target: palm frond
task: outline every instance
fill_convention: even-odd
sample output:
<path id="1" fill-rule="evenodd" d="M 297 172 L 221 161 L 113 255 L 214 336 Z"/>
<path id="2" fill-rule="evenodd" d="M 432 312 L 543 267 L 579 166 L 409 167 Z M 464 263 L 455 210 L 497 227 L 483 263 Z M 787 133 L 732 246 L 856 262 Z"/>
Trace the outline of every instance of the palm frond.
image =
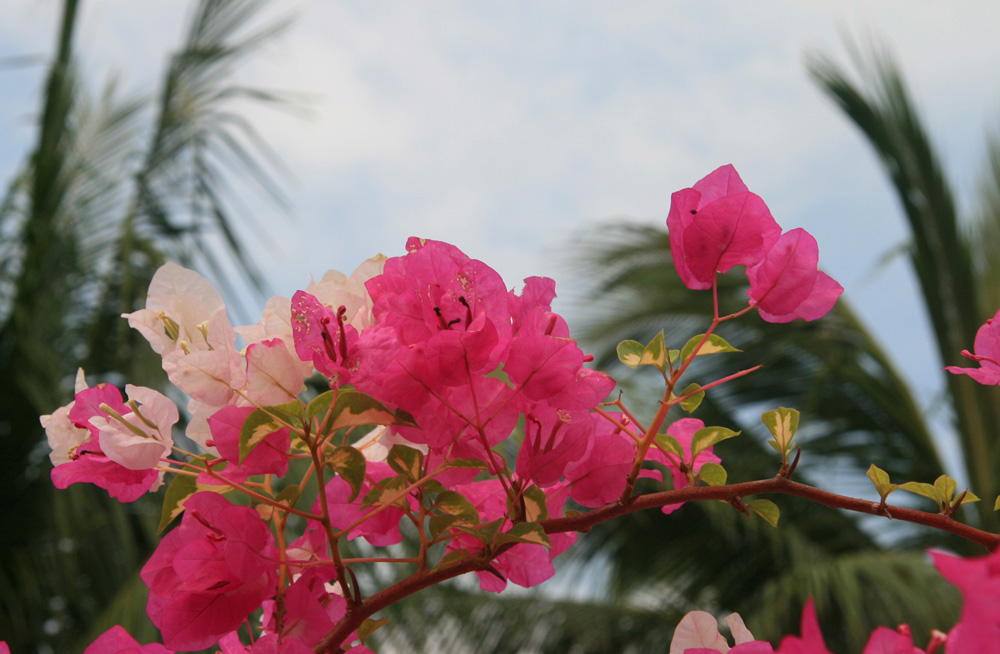
<path id="1" fill-rule="evenodd" d="M 894 187 L 910 227 L 913 241 L 911 260 L 932 326 L 942 365 L 962 365 L 961 350 L 969 348 L 980 325 L 995 312 L 984 307 L 982 299 L 990 294 L 981 290 L 974 263 L 974 248 L 963 232 L 952 193 L 941 164 L 896 65 L 884 49 L 873 48 L 868 58 L 853 50 L 854 62 L 863 75 L 861 85 L 855 84 L 843 69 L 827 58 L 815 56 L 808 67 L 815 80 L 865 135 L 882 163 Z M 965 376 L 946 375 L 946 385 L 950 396 L 970 482 L 975 492 L 991 499 L 1000 489 L 995 472 L 1000 464 L 1000 450 L 993 443 L 992 427 L 1000 422 L 1000 390 L 981 386 Z M 1000 520 L 985 501 L 978 511 L 979 524 L 988 529 L 1000 528 Z"/>

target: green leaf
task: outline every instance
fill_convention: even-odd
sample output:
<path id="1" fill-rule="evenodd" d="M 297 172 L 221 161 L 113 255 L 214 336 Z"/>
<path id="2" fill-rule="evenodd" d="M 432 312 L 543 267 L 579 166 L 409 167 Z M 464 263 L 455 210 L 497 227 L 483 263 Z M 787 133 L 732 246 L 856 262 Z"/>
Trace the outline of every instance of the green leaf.
<path id="1" fill-rule="evenodd" d="M 350 485 L 352 491 L 349 501 L 353 502 L 362 488 L 365 477 L 367 462 L 362 453 L 354 447 L 348 446 L 340 446 L 333 449 L 328 456 L 326 461 L 327 465 L 339 475 Z"/>
<path id="2" fill-rule="evenodd" d="M 331 390 L 320 394 L 309 403 L 306 408 L 306 419 L 310 421 L 319 416 L 323 416 L 328 411 L 337 391 Z"/>
<path id="3" fill-rule="evenodd" d="M 507 532 L 498 534 L 495 540 L 498 545 L 502 545 L 508 543 L 524 543 L 537 544 L 551 548 L 551 541 L 540 524 L 532 522 L 517 523 Z"/>
<path id="4" fill-rule="evenodd" d="M 470 527 L 458 525 L 457 529 L 474 537 L 485 545 L 489 545 L 495 537 L 505 519 L 506 518 L 498 518 L 474 527 Z"/>
<path id="5" fill-rule="evenodd" d="M 301 494 L 301 491 L 298 485 L 293 484 L 283 489 L 275 498 L 277 501 L 285 504 L 293 509 Z"/>
<path id="6" fill-rule="evenodd" d="M 900 487 L 890 482 L 889 474 L 872 463 L 867 472 L 867 475 L 874 485 L 882 500 L 884 502 L 890 493 Z"/>
<path id="7" fill-rule="evenodd" d="M 640 361 L 640 365 L 653 365 L 662 370 L 666 368 L 667 353 L 667 349 L 664 342 L 664 333 L 662 329 L 644 348 Z"/>
<path id="8" fill-rule="evenodd" d="M 463 550 L 454 550 L 449 552 L 439 560 L 435 567 L 441 567 L 471 558 L 471 555 L 467 552 Z"/>
<path id="9" fill-rule="evenodd" d="M 934 486 L 946 505 L 954 497 L 957 486 L 957 481 L 947 475 L 940 475 L 935 481 Z"/>
<path id="10" fill-rule="evenodd" d="M 774 527 L 777 527 L 779 519 L 779 509 L 772 501 L 765 499 L 756 499 L 747 504 L 748 508 L 752 510 L 759 515 Z"/>
<path id="11" fill-rule="evenodd" d="M 285 404 L 259 408 L 250 413 L 244 422 L 240 434 L 240 463 L 252 451 L 255 446 L 267 436 L 287 426 L 297 427 L 301 426 L 303 417 L 303 406 L 300 401 L 296 400 Z"/>
<path id="12" fill-rule="evenodd" d="M 694 412 L 702 402 L 705 396 L 705 391 L 698 391 L 689 397 L 681 401 L 680 405 L 683 410 L 689 413 Z M 691 383 L 680 394 L 681 397 L 696 390 L 700 389 L 700 385 L 696 383 Z"/>
<path id="13" fill-rule="evenodd" d="M 405 478 L 398 476 L 381 480 L 367 493 L 362 503 L 362 508 L 366 508 L 386 504 L 390 504 L 406 511 L 409 507 L 406 495 L 400 493 L 410 485 Z"/>
<path id="14" fill-rule="evenodd" d="M 715 445 L 722 441 L 739 435 L 741 432 L 732 430 L 722 427 L 706 427 L 696 431 L 693 436 L 691 441 L 692 461 L 696 459 L 698 454 L 710 447 Z"/>
<path id="15" fill-rule="evenodd" d="M 183 512 L 183 502 L 194 493 L 202 491 L 215 492 L 221 494 L 227 493 L 233 489 L 230 485 L 221 484 L 199 483 L 196 477 L 186 474 L 182 475 L 177 474 L 167 487 L 161 514 L 161 519 L 157 530 L 157 534 L 161 533 L 173 520 Z M 200 468 L 205 468 L 205 462 L 200 459 L 193 459 L 189 463 Z"/>
<path id="16" fill-rule="evenodd" d="M 330 413 L 331 417 L 330 424 L 325 426 L 324 434 L 348 427 L 366 425 L 384 425 L 417 426 L 411 415 L 403 411 L 391 411 L 385 405 L 368 395 L 351 389 L 341 389 L 338 393 Z"/>
<path id="17" fill-rule="evenodd" d="M 422 478 L 423 454 L 420 450 L 400 444 L 395 444 L 390 450 L 387 456 L 387 464 L 395 471 L 406 478 L 411 484 Z"/>
<path id="18" fill-rule="evenodd" d="M 489 468 L 487 463 L 479 459 L 465 458 L 460 459 L 454 459 L 447 462 L 447 468 L 480 469 L 484 470 Z"/>
<path id="19" fill-rule="evenodd" d="M 1000 495 L 998 495 L 994 505 L 994 511 L 996 511 L 1000 510 Z"/>
<path id="20" fill-rule="evenodd" d="M 494 371 L 486 375 L 486 377 L 500 380 L 510 388 L 515 386 L 504 369 L 502 362 Z"/>
<path id="21" fill-rule="evenodd" d="M 795 409 L 781 407 L 775 410 L 765 412 L 761 417 L 762 422 L 774 437 L 774 441 L 768 441 L 784 458 L 792 448 L 792 441 L 797 430 L 799 422 L 800 413 Z"/>
<path id="22" fill-rule="evenodd" d="M 548 519 L 547 498 L 545 492 L 536 485 L 532 485 L 523 490 L 522 496 L 525 507 L 525 520 L 532 522 Z"/>
<path id="23" fill-rule="evenodd" d="M 942 509 L 949 498 L 941 498 L 939 489 L 930 484 L 918 482 L 907 482 L 898 487 L 911 492 L 934 500 Z"/>
<path id="24" fill-rule="evenodd" d="M 682 447 L 675 437 L 667 434 L 657 434 L 655 438 L 656 442 L 669 452 L 676 455 L 680 461 L 684 461 L 684 451 Z"/>
<path id="25" fill-rule="evenodd" d="M 966 491 L 961 503 L 963 505 L 967 503 L 976 502 L 980 501 L 979 497 L 970 491 Z"/>
<path id="26" fill-rule="evenodd" d="M 726 352 L 739 352 L 742 351 L 732 346 L 723 338 L 715 334 L 711 334 L 699 350 L 696 356 Z M 704 333 L 693 337 L 687 342 L 681 350 L 680 355 L 681 360 L 687 361 L 698 344 L 704 337 Z"/>
<path id="27" fill-rule="evenodd" d="M 157 530 L 157 534 L 162 533 L 171 522 L 184 511 L 183 502 L 197 491 L 196 478 L 185 474 L 175 476 L 168 486 L 165 494 L 160 521 Z"/>
<path id="28" fill-rule="evenodd" d="M 632 369 L 636 368 L 640 365 L 645 348 L 642 344 L 637 341 L 631 340 L 624 340 L 618 344 L 617 349 L 618 358 L 623 364 Z"/>
<path id="29" fill-rule="evenodd" d="M 455 491 L 446 490 L 438 494 L 432 509 L 442 512 L 440 514 L 432 515 L 429 522 L 431 536 L 436 537 L 442 533 L 449 527 L 456 524 L 473 527 L 479 523 L 479 516 L 478 512 L 469 500 L 459 493 Z"/>
<path id="30" fill-rule="evenodd" d="M 374 620 L 369 618 L 364 620 L 357 630 L 358 637 L 362 645 L 364 645 L 369 637 L 376 631 L 390 622 L 385 618 Z"/>
<path id="31" fill-rule="evenodd" d="M 725 485 L 727 478 L 727 471 L 720 465 L 713 462 L 708 462 L 703 464 L 697 476 L 707 484 L 713 486 L 718 486 Z"/>

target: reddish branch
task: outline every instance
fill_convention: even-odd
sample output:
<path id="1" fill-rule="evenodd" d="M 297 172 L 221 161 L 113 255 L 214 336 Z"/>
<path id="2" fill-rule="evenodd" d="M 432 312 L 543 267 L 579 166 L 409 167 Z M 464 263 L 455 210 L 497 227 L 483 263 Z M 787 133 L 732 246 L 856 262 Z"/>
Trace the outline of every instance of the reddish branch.
<path id="1" fill-rule="evenodd" d="M 992 550 L 1000 546 L 1000 535 L 970 527 L 940 513 L 936 514 L 853 498 L 825 491 L 780 476 L 770 479 L 719 486 L 700 486 L 636 496 L 624 503 L 620 502 L 573 516 L 545 520 L 540 523 L 548 534 L 573 531 L 584 532 L 601 523 L 629 513 L 682 502 L 714 500 L 732 502 L 747 496 L 763 494 L 783 494 L 797 496 L 831 507 L 920 524 L 954 534 Z M 364 600 L 352 608 L 339 624 L 315 648 L 316 653 L 337 654 L 344 651 L 340 646 L 366 619 L 388 606 L 424 588 L 467 573 L 489 568 L 489 560 L 484 557 L 457 561 L 425 571 L 420 571 Z M 494 549 L 492 559 L 513 545 L 509 544 Z"/>

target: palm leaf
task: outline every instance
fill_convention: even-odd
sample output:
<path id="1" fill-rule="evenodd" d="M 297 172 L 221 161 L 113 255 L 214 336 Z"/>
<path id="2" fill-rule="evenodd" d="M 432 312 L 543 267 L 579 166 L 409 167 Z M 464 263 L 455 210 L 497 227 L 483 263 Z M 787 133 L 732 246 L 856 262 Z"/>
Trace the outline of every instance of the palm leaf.
<path id="1" fill-rule="evenodd" d="M 157 509 L 154 496 L 123 507 L 98 488 L 75 486 L 65 491 L 52 490 L 38 417 L 70 399 L 75 368 L 83 362 L 94 376 L 158 387 L 164 378 L 157 358 L 119 316 L 142 306 L 151 275 L 166 256 L 208 269 L 235 271 L 251 282 L 259 277 L 243 248 L 244 224 L 234 221 L 231 194 L 246 192 L 237 178 L 276 197 L 280 186 L 269 177 L 271 155 L 239 112 L 239 102 L 277 104 L 282 98 L 234 85 L 231 73 L 283 24 L 248 30 L 265 4 L 262 0 L 204 0 L 196 6 L 181 52 L 173 59 L 152 112 L 149 98 L 121 98 L 113 82 L 92 102 L 74 66 L 72 43 L 79 3 L 65 0 L 58 43 L 44 92 L 37 145 L 0 204 L 0 391 L 4 398 L 0 419 L 0 499 L 0 523 L 19 527 L 0 533 L 0 631 L 16 652 L 45 643 L 54 651 L 82 651 L 90 629 L 110 617 L 128 618 L 123 625 L 141 634 L 150 627 L 134 591 L 136 572 L 151 550 Z"/>
<path id="2" fill-rule="evenodd" d="M 963 233 L 952 194 L 941 164 L 894 62 L 884 50 L 875 49 L 867 59 L 854 51 L 855 64 L 862 73 L 862 85 L 855 85 L 838 65 L 823 57 L 814 57 L 809 66 L 812 76 L 869 140 L 894 186 L 912 233 L 911 261 L 921 289 L 942 365 L 962 365 L 961 350 L 970 348 L 977 330 L 996 310 L 982 304 L 993 295 L 980 289 L 975 262 L 984 270 L 984 255 L 996 254 L 995 238 L 985 244 L 974 245 Z M 993 445 L 992 427 L 1000 422 L 1000 390 L 985 387 L 964 376 L 946 375 L 946 383 L 952 406 L 967 473 L 973 490 L 982 497 L 994 498 L 999 488 L 995 473 L 1000 460 L 1000 450 Z M 984 502 L 977 509 L 981 527 L 994 530 L 1000 527 L 1000 520 L 992 510 L 992 502 Z"/>

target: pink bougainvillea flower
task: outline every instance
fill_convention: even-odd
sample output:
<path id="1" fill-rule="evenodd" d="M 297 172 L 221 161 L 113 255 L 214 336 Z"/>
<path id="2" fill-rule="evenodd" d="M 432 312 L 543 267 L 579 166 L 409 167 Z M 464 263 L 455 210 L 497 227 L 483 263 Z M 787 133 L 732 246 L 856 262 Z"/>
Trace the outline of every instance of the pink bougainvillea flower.
<path id="1" fill-rule="evenodd" d="M 296 352 L 299 358 L 304 361 L 311 361 L 317 370 L 329 378 L 331 387 L 338 386 L 349 381 L 349 360 L 352 356 L 358 339 L 358 332 L 354 327 L 346 322 L 346 307 L 331 308 L 323 304 L 314 296 L 303 291 L 297 291 L 293 296 L 291 305 L 293 333 Z"/>
<path id="2" fill-rule="evenodd" d="M 588 414 L 595 420 L 591 446 L 584 456 L 566 467 L 565 476 L 571 483 L 570 497 L 580 505 L 590 508 L 599 507 L 619 499 L 625 488 L 627 476 L 636 455 L 636 446 L 630 437 L 620 431 L 610 422 L 596 414 Z M 623 416 L 619 416 L 619 422 L 627 423 Z"/>
<path id="3" fill-rule="evenodd" d="M 774 654 L 832 654 L 826 647 L 819 625 L 813 601 L 810 597 L 804 608 L 801 624 L 801 637 L 785 636 Z"/>
<path id="4" fill-rule="evenodd" d="M 947 654 L 986 651 L 986 645 L 1000 643 L 1000 549 L 982 557 L 962 558 L 936 551 L 930 552 L 934 565 L 942 576 L 960 589 L 963 597 L 963 609 L 958 623 L 949 634 L 945 650 Z"/>
<path id="5" fill-rule="evenodd" d="M 686 418 L 675 421 L 667 428 L 666 433 L 676 439 L 684 452 L 684 459 L 682 463 L 694 474 L 698 474 L 705 463 L 721 463 L 721 459 L 713 453 L 713 447 L 709 447 L 703 450 L 692 460 L 691 442 L 696 432 L 705 427 L 702 420 L 691 418 Z M 678 462 L 655 447 L 650 449 L 646 456 L 647 460 L 656 462 L 665 466 L 671 474 L 674 491 L 690 486 L 687 474 L 682 472 Z M 662 472 L 652 470 L 644 470 L 640 476 L 655 478 L 662 482 Z M 669 514 L 683 506 L 683 503 L 667 504 L 660 510 L 664 513 Z"/>
<path id="6" fill-rule="evenodd" d="M 311 572 L 303 574 L 285 590 L 284 607 L 281 628 L 279 632 L 275 613 L 276 603 L 271 600 L 264 602 L 262 622 L 268 632 L 279 634 L 281 640 L 295 639 L 311 647 L 316 645 L 336 624 L 346 614 L 346 600 L 342 596 L 328 591 L 321 578 Z"/>
<path id="7" fill-rule="evenodd" d="M 724 273 L 736 265 L 755 265 L 779 238 L 781 231 L 762 199 L 749 191 L 732 165 L 725 165 L 714 171 L 690 188 L 673 193 L 667 221 L 674 264 L 682 280 L 689 289 L 698 290 L 711 288 L 716 272 Z"/>
<path id="8" fill-rule="evenodd" d="M 114 385 L 103 383 L 87 389 L 81 377 L 78 381 L 78 391 L 73 402 L 48 416 L 42 416 L 41 421 L 53 450 L 52 460 L 55 465 L 51 473 L 53 484 L 61 489 L 78 482 L 92 483 L 108 491 L 110 496 L 122 502 L 131 502 L 151 490 L 156 490 L 162 483 L 163 473 L 152 467 L 136 469 L 126 467 L 105 453 L 102 442 L 102 426 L 107 429 L 111 420 L 108 409 L 127 422 L 133 410 L 123 402 L 120 391 Z M 147 433 L 152 431 L 148 425 L 141 423 L 149 439 L 130 432 L 116 441 L 112 436 L 112 448 L 116 448 L 115 457 L 133 465 L 155 464 L 170 446 L 170 427 L 164 427 L 166 443 Z M 170 409 L 156 399 L 149 402 L 149 414 L 165 424 L 171 420 Z M 128 387 L 134 392 L 139 390 L 138 397 L 148 400 L 155 397 L 141 392 L 150 390 Z M 173 407 L 172 421 L 176 421 L 176 407 Z M 132 443 L 129 436 L 135 436 L 138 443 Z"/>
<path id="9" fill-rule="evenodd" d="M 567 466 L 582 458 L 589 450 L 594 430 L 593 414 L 583 411 L 570 411 L 539 405 L 536 410 L 525 415 L 524 438 L 516 460 L 516 470 L 519 477 L 533 481 L 542 488 L 556 484 L 563 478 Z"/>
<path id="10" fill-rule="evenodd" d="M 141 645 L 121 626 L 115 625 L 99 637 L 89 646 L 84 650 L 83 654 L 174 654 L 169 650 L 162 645 L 157 643 Z M 0 646 L 0 654 L 4 654 L 4 648 Z M 8 649 L 5 654 L 10 654 Z"/>
<path id="11" fill-rule="evenodd" d="M 862 654 L 925 654 L 925 651 L 914 646 L 908 627 L 903 626 L 898 630 L 893 630 L 886 627 L 878 627 L 871 635 L 864 649 Z"/>
<path id="12" fill-rule="evenodd" d="M 150 590 L 147 611 L 152 621 L 160 630 L 166 647 L 186 651 L 199 650 L 213 645 L 222 637 L 233 631 L 265 600 L 274 595 L 277 578 L 275 561 L 277 557 L 272 534 L 253 509 L 233 505 L 219 495 L 211 492 L 199 492 L 185 500 L 185 511 L 180 525 L 166 535 L 141 571 L 141 577 Z"/>
<path id="13" fill-rule="evenodd" d="M 219 453 L 229 464 L 222 473 L 234 481 L 243 482 L 249 475 L 264 474 L 275 474 L 281 476 L 287 473 L 289 461 L 288 453 L 290 442 L 290 432 L 287 427 L 268 434 L 240 461 L 240 433 L 246 419 L 255 409 L 251 407 L 226 406 L 207 419 L 212 433 L 212 441 Z M 199 480 L 208 483 L 213 483 L 210 478 Z"/>
<path id="14" fill-rule="evenodd" d="M 1000 310 L 977 331 L 974 344 L 975 354 L 962 350 L 962 355 L 980 363 L 981 368 L 964 368 L 956 366 L 949 366 L 944 369 L 955 374 L 966 374 L 982 384 L 987 385 L 995 385 L 1000 384 Z"/>
<path id="15" fill-rule="evenodd" d="M 90 419 L 90 424 L 99 430 L 101 449 L 109 459 L 130 470 L 146 470 L 154 468 L 162 458 L 169 454 L 173 443 L 172 430 L 179 417 L 177 407 L 169 398 L 152 389 L 127 385 L 126 390 L 131 411 L 114 416 L 103 410 Z"/>
<path id="16" fill-rule="evenodd" d="M 750 287 L 747 293 L 765 321 L 776 323 L 789 322 L 799 318 L 810 321 L 820 318 L 830 311 L 843 291 L 842 286 L 818 269 L 818 247 L 815 240 L 808 232 L 800 228 L 791 230 L 783 235 L 760 262 L 747 268 Z"/>

